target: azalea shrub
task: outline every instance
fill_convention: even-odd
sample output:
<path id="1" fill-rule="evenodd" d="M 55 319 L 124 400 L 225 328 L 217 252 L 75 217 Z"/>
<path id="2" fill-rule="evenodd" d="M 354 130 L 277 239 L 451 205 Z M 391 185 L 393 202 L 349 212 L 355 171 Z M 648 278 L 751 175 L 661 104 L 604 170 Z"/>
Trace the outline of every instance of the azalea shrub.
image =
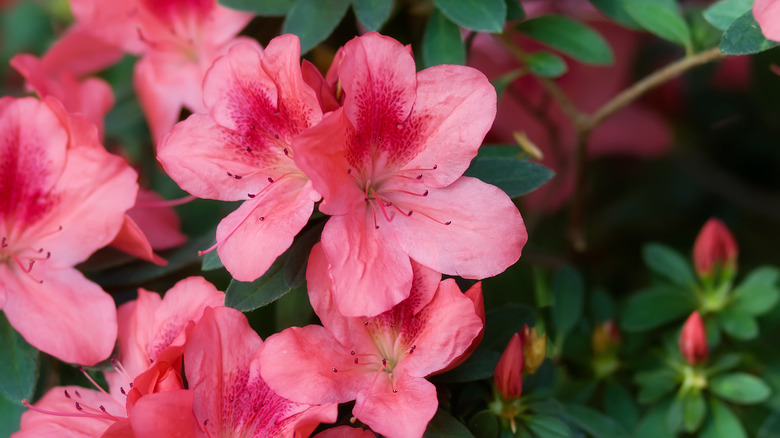
<path id="1" fill-rule="evenodd" d="M 774 339 L 780 329 L 778 248 L 780 151 L 776 146 L 780 93 L 780 6 L 772 0 L 411 0 L 0 0 L 0 399 L 0 436 L 25 437 L 502 437 L 775 437 L 780 426 L 780 352 Z"/>

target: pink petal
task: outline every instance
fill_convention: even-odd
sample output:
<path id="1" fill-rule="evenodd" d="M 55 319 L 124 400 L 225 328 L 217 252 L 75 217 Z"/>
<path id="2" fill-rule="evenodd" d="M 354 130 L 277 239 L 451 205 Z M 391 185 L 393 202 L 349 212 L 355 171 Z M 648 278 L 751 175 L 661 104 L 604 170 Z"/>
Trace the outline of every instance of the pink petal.
<path id="1" fill-rule="evenodd" d="M 76 269 L 66 268 L 57 269 L 51 266 L 31 272 L 44 283 L 38 283 L 28 275 L 11 272 L 7 265 L 0 265 L 0 282 L 7 291 L 7 301 L 3 309 L 11 325 L 33 346 L 64 361 L 86 365 L 92 365 L 108 357 L 113 349 L 117 334 L 115 305 L 113 299 L 98 286 L 85 278 Z"/>
<path id="2" fill-rule="evenodd" d="M 110 245 L 115 248 L 128 254 L 143 260 L 159 265 L 163 266 L 167 265 L 167 261 L 161 257 L 155 254 L 150 243 L 140 228 L 127 214 L 120 230 Z"/>
<path id="3" fill-rule="evenodd" d="M 439 189 L 431 189 L 427 197 L 399 194 L 394 201 L 415 213 L 410 216 L 398 215 L 393 222 L 399 244 L 410 257 L 422 264 L 442 273 L 478 279 L 499 274 L 518 260 L 527 238 L 526 230 L 519 212 L 509 197 L 499 189 L 473 178 L 461 177 L 449 186 Z"/>
<path id="4" fill-rule="evenodd" d="M 120 60 L 123 54 L 119 47 L 110 43 L 100 36 L 93 33 L 91 29 L 77 23 L 69 28 L 46 52 L 41 59 L 44 70 L 55 76 L 62 72 L 71 72 L 75 77 L 80 77 L 100 71 L 114 64 Z"/>
<path id="5" fill-rule="evenodd" d="M 442 187 L 450 184 L 463 174 L 476 154 L 496 115 L 496 96 L 495 89 L 480 71 L 467 67 L 451 65 L 442 65 L 423 70 L 417 74 L 417 97 L 411 119 L 420 119 L 417 135 L 419 139 L 425 146 L 405 167 L 427 169 L 437 165 L 436 171 L 426 173 L 426 183 L 433 187 Z"/>
<path id="6" fill-rule="evenodd" d="M 391 386 L 390 379 L 377 379 L 375 386 L 366 391 L 361 391 L 358 395 L 352 412 L 359 420 L 368 425 L 376 432 L 388 437 L 419 437 L 423 435 L 429 421 L 433 418 L 438 406 L 435 386 L 425 379 L 402 376 L 395 379 L 395 385 Z"/>
<path id="7" fill-rule="evenodd" d="M 139 21 L 130 18 L 134 16 L 138 6 L 138 0 L 118 0 L 107 3 L 100 0 L 72 0 L 70 3 L 72 11 L 78 25 L 102 40 L 107 44 L 122 47 L 125 51 L 135 54 L 143 53 L 147 46 L 139 37 L 138 31 Z"/>
<path id="8" fill-rule="evenodd" d="M 364 206 L 345 216 L 333 216 L 326 224 L 321 237 L 322 248 L 330 264 L 330 271 L 334 284 L 334 300 L 339 311 L 345 316 L 372 316 L 384 312 L 407 297 L 412 284 L 413 275 L 409 258 L 396 241 L 392 231 L 386 226 L 376 230 L 372 213 Z"/>
<path id="9" fill-rule="evenodd" d="M 753 6 L 753 14 L 760 27 L 762 32 L 766 38 L 775 41 L 780 41 L 780 4 L 772 0 L 756 0 Z"/>
<path id="10" fill-rule="evenodd" d="M 136 223 L 148 240 L 152 248 L 156 250 L 170 249 L 179 246 L 185 242 L 187 238 L 180 230 L 180 221 L 176 212 L 162 196 L 152 190 L 144 189 L 139 189 L 134 207 L 127 211 L 127 215 Z"/>
<path id="11" fill-rule="evenodd" d="M 211 42 L 214 46 L 222 46 L 229 43 L 255 16 L 253 13 L 234 10 L 217 4 L 211 15 L 204 23 L 204 34 L 207 35 L 207 40 Z"/>
<path id="12" fill-rule="evenodd" d="M 139 399 L 133 409 L 130 419 L 133 431 L 137 437 L 152 437 L 185 438 L 194 437 L 197 427 L 192 409 L 193 401 L 193 390 L 180 390 L 178 391 L 162 392 L 147 395 Z"/>
<path id="13" fill-rule="evenodd" d="M 39 438 L 43 437 L 60 438 L 95 438 L 101 436 L 114 422 L 110 420 L 72 416 L 59 416 L 41 413 L 31 409 L 22 414 L 20 430 L 12 435 L 13 438 Z M 98 409 L 100 405 L 105 407 L 109 413 L 120 418 L 125 416 L 124 407 L 116 405 L 109 397 L 95 390 L 74 386 L 59 386 L 51 389 L 39 400 L 34 404 L 36 408 L 52 412 L 75 414 L 79 413 L 74 403 L 78 401 L 83 406 Z M 71 398 L 65 396 L 66 390 Z"/>
<path id="14" fill-rule="evenodd" d="M 325 328 L 313 324 L 302 328 L 292 327 L 267 338 L 259 357 L 261 375 L 270 388 L 281 396 L 297 402 L 313 404 L 346 402 L 354 399 L 358 391 L 369 384 L 373 375 L 355 366 L 349 350 L 338 342 Z"/>
<path id="15" fill-rule="evenodd" d="M 333 90 L 322 75 L 315 65 L 304 59 L 301 66 L 301 70 L 304 80 L 316 93 L 320 107 L 323 113 L 329 112 L 337 109 L 340 105 L 336 99 Z"/>
<path id="16" fill-rule="evenodd" d="M 254 199 L 245 202 L 235 211 L 221 221 L 217 229 L 216 238 L 219 243 L 217 251 L 224 265 L 234 278 L 240 281 L 252 281 L 264 274 L 278 256 L 290 247 L 294 238 L 307 222 L 313 210 L 314 200 L 319 196 L 312 190 L 310 182 L 295 178 L 278 180 Z"/>

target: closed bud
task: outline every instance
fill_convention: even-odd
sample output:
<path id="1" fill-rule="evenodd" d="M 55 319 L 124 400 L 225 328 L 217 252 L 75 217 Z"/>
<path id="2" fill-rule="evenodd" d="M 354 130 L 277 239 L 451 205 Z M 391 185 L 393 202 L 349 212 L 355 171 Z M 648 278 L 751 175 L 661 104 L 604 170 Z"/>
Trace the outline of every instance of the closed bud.
<path id="1" fill-rule="evenodd" d="M 679 341 L 679 345 L 681 353 L 686 360 L 692 365 L 696 365 L 707 360 L 709 354 L 706 336 L 706 330 L 702 318 L 698 312 L 693 312 L 686 321 L 682 329 Z"/>
<path id="2" fill-rule="evenodd" d="M 619 345 L 621 341 L 621 336 L 617 325 L 611 320 L 607 320 L 596 326 L 592 333 L 592 347 L 596 356 L 601 356 L 611 351 L 614 351 Z"/>
<path id="3" fill-rule="evenodd" d="M 520 397 L 522 393 L 522 380 L 524 364 L 523 341 L 519 333 L 515 333 L 510 340 L 501 357 L 494 371 L 494 379 L 496 387 L 504 400 L 514 400 Z"/>
<path id="4" fill-rule="evenodd" d="M 716 269 L 722 269 L 736 270 L 738 247 L 732 235 L 726 226 L 718 219 L 713 218 L 708 220 L 702 228 L 694 244 L 693 253 L 694 264 L 697 272 L 700 277 L 707 277 L 713 274 Z"/>
<path id="5" fill-rule="evenodd" d="M 536 328 L 529 328 L 526 324 L 522 331 L 522 338 L 524 361 L 524 371 L 529 374 L 534 374 L 546 357 L 546 334 L 539 336 Z"/>

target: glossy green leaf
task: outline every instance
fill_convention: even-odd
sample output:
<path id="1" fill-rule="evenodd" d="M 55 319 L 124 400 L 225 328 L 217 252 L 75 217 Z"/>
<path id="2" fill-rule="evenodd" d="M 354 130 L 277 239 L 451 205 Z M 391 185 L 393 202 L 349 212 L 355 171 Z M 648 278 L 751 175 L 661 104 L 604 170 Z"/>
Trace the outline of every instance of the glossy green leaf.
<path id="1" fill-rule="evenodd" d="M 621 438 L 630 436 L 628 432 L 618 423 L 613 419 L 593 409 L 580 405 L 568 404 L 564 406 L 565 416 L 574 424 L 588 434 L 596 438 Z"/>
<path id="2" fill-rule="evenodd" d="M 286 257 L 284 271 L 284 279 L 291 288 L 297 288 L 304 284 L 306 279 L 306 270 L 310 253 L 313 246 L 320 241 L 320 237 L 326 221 L 322 220 L 318 222 L 311 223 L 304 228 L 295 239 L 293 243 L 286 253 Z"/>
<path id="3" fill-rule="evenodd" d="M 678 396 L 673 399 L 671 404 L 670 404 L 666 414 L 666 429 L 671 435 L 675 436 L 683 429 L 684 411 L 683 400 Z"/>
<path id="4" fill-rule="evenodd" d="M 747 435 L 743 427 L 738 418 L 729 407 L 720 401 L 713 398 L 710 403 L 711 415 L 699 436 L 702 438 L 747 438 Z"/>
<path id="5" fill-rule="evenodd" d="M 498 33 L 502 31 L 507 15 L 507 8 L 504 0 L 434 0 L 434 3 L 441 12 L 457 24 L 466 28 L 477 31 L 485 31 Z"/>
<path id="6" fill-rule="evenodd" d="M 765 400 L 770 396 L 771 392 L 770 388 L 764 381 L 757 377 L 746 373 L 732 373 L 713 378 L 710 383 L 710 390 L 721 398 L 734 403 L 741 404 L 753 404 L 761 402 Z"/>
<path id="7" fill-rule="evenodd" d="M 636 375 L 635 380 L 640 386 L 640 390 L 637 397 L 639 403 L 652 403 L 674 390 L 678 385 L 678 375 L 669 369 L 665 368 L 664 369 L 642 372 Z"/>
<path id="8" fill-rule="evenodd" d="M 27 409 L 17 400 L 9 400 L 0 390 L 0 437 L 10 437 L 12 433 L 18 432 L 20 428 L 20 422 L 21 416 Z"/>
<path id="9" fill-rule="evenodd" d="M 519 20 L 525 18 L 526 14 L 522 6 L 519 1 L 515 0 L 505 0 L 507 8 L 507 15 L 506 20 L 508 21 Z"/>
<path id="10" fill-rule="evenodd" d="M 466 56 L 465 46 L 461 36 L 460 30 L 456 24 L 451 21 L 443 14 L 439 10 L 435 10 L 431 15 L 428 20 L 423 38 L 422 54 L 425 67 L 429 67 L 444 64 L 454 64 L 461 65 L 465 64 Z"/>
<path id="11" fill-rule="evenodd" d="M 674 320 L 678 319 L 692 312 L 695 308 L 695 302 L 691 296 L 679 290 L 659 287 L 644 290 L 630 297 L 627 302 L 621 320 L 621 326 L 627 331 L 643 331 L 655 328 Z"/>
<path id="12" fill-rule="evenodd" d="M 727 29 L 736 19 L 743 15 L 752 8 L 753 0 L 720 0 L 708 7 L 703 13 L 704 18 L 715 27 L 723 31 Z"/>
<path id="13" fill-rule="evenodd" d="M 583 24 L 561 15 L 547 15 L 525 21 L 515 26 L 520 32 L 550 47 L 560 51 L 586 64 L 607 65 L 614 63 L 613 53 L 608 43 L 598 32 Z"/>
<path id="14" fill-rule="evenodd" d="M 423 435 L 424 438 L 474 438 L 474 436 L 465 425 L 456 419 L 449 413 L 441 409 L 440 408 L 429 423 Z"/>
<path id="15" fill-rule="evenodd" d="M 201 271 L 210 271 L 222 268 L 224 267 L 218 255 L 216 250 L 207 253 L 203 256 L 201 264 Z"/>
<path id="16" fill-rule="evenodd" d="M 543 51 L 540 51 L 529 54 L 525 57 L 525 63 L 531 73 L 537 76 L 544 77 L 557 77 L 563 75 L 568 69 L 567 65 L 564 59 L 552 53 Z"/>
<path id="17" fill-rule="evenodd" d="M 649 243 L 644 246 L 642 250 L 643 260 L 650 270 L 661 277 L 673 283 L 687 288 L 692 287 L 696 284 L 696 278 L 694 273 L 688 260 L 670 247 L 656 243 Z"/>
<path id="18" fill-rule="evenodd" d="M 596 288 L 590 296 L 589 299 L 589 311 L 594 323 L 601 323 L 610 320 L 617 320 L 617 313 L 614 300 L 603 288 Z"/>
<path id="19" fill-rule="evenodd" d="M 514 157 L 496 157 L 482 156 L 482 147 L 478 156 L 472 162 L 465 175 L 477 178 L 489 184 L 497 186 L 513 198 L 526 194 L 536 189 L 551 179 L 555 172 L 539 164 Z"/>
<path id="20" fill-rule="evenodd" d="M 733 297 L 729 307 L 733 311 L 755 316 L 767 313 L 773 309 L 780 298 L 780 292 L 777 285 L 780 278 L 780 273 L 775 267 L 760 267 L 751 272 L 735 289 L 733 293 Z"/>
<path id="21" fill-rule="evenodd" d="M 370 31 L 379 31 L 390 16 L 394 4 L 394 0 L 352 0 L 352 6 L 359 21 Z"/>
<path id="22" fill-rule="evenodd" d="M 225 293 L 225 305 L 243 312 L 247 312 L 267 305 L 278 299 L 292 290 L 285 278 L 284 265 L 286 261 L 286 254 L 283 254 L 275 261 L 264 275 L 252 282 L 242 282 L 232 279 Z"/>
<path id="23" fill-rule="evenodd" d="M 529 418 L 525 421 L 525 425 L 530 429 L 534 436 L 541 438 L 567 438 L 572 436 L 572 431 L 565 423 L 555 417 L 534 415 Z"/>
<path id="24" fill-rule="evenodd" d="M 261 16 L 283 16 L 287 14 L 295 3 L 297 0 L 219 0 L 219 3 L 230 8 L 243 11 L 249 11 Z"/>
<path id="25" fill-rule="evenodd" d="M 700 393 L 689 393 L 684 396 L 682 400 L 683 408 L 683 429 L 689 433 L 693 433 L 700 428 L 706 415 L 707 409 L 703 395 Z"/>
<path id="26" fill-rule="evenodd" d="M 775 47 L 779 43 L 768 40 L 764 37 L 758 24 L 753 17 L 752 10 L 749 10 L 733 22 L 725 31 L 720 44 L 721 52 L 728 55 L 741 55 L 758 53 Z"/>
<path id="27" fill-rule="evenodd" d="M 738 365 L 739 365 L 742 359 L 741 355 L 737 353 L 730 353 L 710 360 L 709 365 L 705 371 L 710 375 L 714 375 L 732 369 Z"/>
<path id="28" fill-rule="evenodd" d="M 622 0 L 589 0 L 598 10 L 611 19 L 629 28 L 640 29 L 641 27 L 625 10 Z"/>
<path id="29" fill-rule="evenodd" d="M 605 413 L 610 417 L 617 420 L 626 430 L 634 430 L 639 420 L 639 410 L 631 393 L 623 386 L 615 380 L 607 380 L 604 393 L 604 403 Z"/>
<path id="30" fill-rule="evenodd" d="M 780 438 L 780 413 L 772 413 L 765 420 L 760 428 L 756 438 Z"/>
<path id="31" fill-rule="evenodd" d="M 670 401 L 659 403 L 651 406 L 642 418 L 637 426 L 634 434 L 635 438 L 656 438 L 669 436 L 666 426 L 666 417 Z"/>
<path id="32" fill-rule="evenodd" d="M 716 316 L 718 322 L 723 331 L 732 337 L 738 340 L 751 340 L 758 336 L 759 330 L 757 322 L 754 317 L 741 312 L 734 311 L 733 309 L 727 309 Z"/>
<path id="33" fill-rule="evenodd" d="M 510 304 L 489 310 L 486 314 L 486 320 L 484 336 L 481 347 L 488 348 L 498 351 L 503 351 L 513 334 L 520 331 L 524 324 L 534 327 L 536 320 L 536 313 L 535 309 L 524 305 L 516 304 Z"/>
<path id="34" fill-rule="evenodd" d="M 468 422 L 468 428 L 473 433 L 476 438 L 494 438 L 498 436 L 499 430 L 499 425 L 497 417 L 489 410 L 483 410 L 474 415 Z"/>
<path id="35" fill-rule="evenodd" d="M 556 337 L 561 338 L 566 336 L 574 327 L 582 316 L 583 311 L 584 289 L 584 282 L 579 272 L 569 265 L 565 265 L 556 272 L 553 278 L 552 287 L 552 291 L 554 302 L 551 312 L 553 326 L 555 330 Z"/>
<path id="36" fill-rule="evenodd" d="M 691 38 L 690 31 L 687 24 L 680 11 L 678 3 L 674 0 L 622 0 L 626 12 L 643 28 L 659 37 L 668 41 L 688 47 L 691 46 Z"/>
<path id="37" fill-rule="evenodd" d="M 31 397 L 36 383 L 38 368 L 38 350 L 27 343 L 24 339 L 10 324 L 4 314 L 0 312 L 0 359 L 0 389 L 6 396 L 10 400 L 18 402 Z"/>
<path id="38" fill-rule="evenodd" d="M 437 376 L 433 379 L 438 383 L 455 383 L 475 381 L 491 378 L 501 355 L 499 352 L 485 348 L 477 348 L 468 359 L 452 370 L 446 373 Z"/>
<path id="39" fill-rule="evenodd" d="M 299 35 L 302 55 L 327 38 L 340 22 L 346 13 L 352 0 L 298 0 L 289 12 L 283 25 L 282 33 L 291 33 Z"/>

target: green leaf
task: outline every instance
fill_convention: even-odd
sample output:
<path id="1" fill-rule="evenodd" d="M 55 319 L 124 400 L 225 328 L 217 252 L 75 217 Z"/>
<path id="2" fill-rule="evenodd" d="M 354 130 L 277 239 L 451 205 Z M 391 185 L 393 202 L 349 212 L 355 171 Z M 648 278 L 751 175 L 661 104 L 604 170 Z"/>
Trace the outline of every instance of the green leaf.
<path id="1" fill-rule="evenodd" d="M 655 402 L 676 388 L 678 383 L 678 378 L 676 373 L 669 369 L 665 368 L 657 370 L 649 371 L 639 373 L 635 376 L 635 380 L 640 386 L 640 390 L 637 397 L 638 402 L 643 404 Z"/>
<path id="2" fill-rule="evenodd" d="M 768 385 L 762 380 L 755 376 L 745 373 L 733 373 L 714 377 L 710 383 L 710 390 L 715 394 L 728 401 L 739 404 L 753 404 L 761 402 L 767 399 L 770 395 L 771 391 Z"/>
<path id="3" fill-rule="evenodd" d="M 504 0 L 434 0 L 434 3 L 441 12 L 457 24 L 466 28 L 477 31 L 485 31 L 497 33 L 502 31 L 507 15 L 507 8 Z"/>
<path id="4" fill-rule="evenodd" d="M 590 3 L 594 5 L 598 10 L 611 19 L 627 27 L 637 29 L 642 28 L 625 10 L 622 0 L 590 0 Z"/>
<path id="5" fill-rule="evenodd" d="M 667 401 L 651 406 L 646 414 L 643 416 L 635 430 L 635 438 L 655 438 L 669 436 L 666 426 L 666 416 L 670 402 Z"/>
<path id="6" fill-rule="evenodd" d="M 682 400 L 680 397 L 675 397 L 669 407 L 666 416 L 666 430 L 670 432 L 671 434 L 676 436 L 683 426 L 684 414 L 684 408 Z"/>
<path id="7" fill-rule="evenodd" d="M 776 413 L 771 413 L 766 419 L 761 426 L 757 435 L 757 438 L 780 438 L 780 414 Z"/>
<path id="8" fill-rule="evenodd" d="M 481 156 L 485 147 L 481 147 L 479 152 L 464 175 L 477 178 L 489 184 L 495 185 L 504 191 L 512 198 L 526 194 L 536 189 L 552 178 L 554 172 L 539 164 L 514 157 L 493 157 Z M 516 151 L 520 148 L 512 148 Z"/>
<path id="9" fill-rule="evenodd" d="M 711 398 L 711 415 L 700 435 L 701 438 L 748 438 L 744 428 L 737 417 L 725 404 L 714 398 Z"/>
<path id="10" fill-rule="evenodd" d="M 623 386 L 615 380 L 607 380 L 606 383 L 604 397 L 604 405 L 606 414 L 611 418 L 616 419 L 627 430 L 634 430 L 639 420 L 639 410 L 630 392 Z"/>
<path id="11" fill-rule="evenodd" d="M 218 255 L 216 250 L 212 250 L 212 251 L 205 254 L 202 259 L 201 266 L 201 271 L 210 271 L 220 269 L 224 267 Z"/>
<path id="12" fill-rule="evenodd" d="M 540 438 L 567 438 L 572 436 L 572 431 L 565 423 L 555 417 L 547 416 L 540 416 L 536 415 L 531 417 L 525 421 L 525 425 L 529 428 L 534 435 Z"/>
<path id="13" fill-rule="evenodd" d="M 423 39 L 422 54 L 425 67 L 429 67 L 444 64 L 454 64 L 461 65 L 465 64 L 466 56 L 465 46 L 458 26 L 450 20 L 438 10 L 434 10 L 428 20 Z"/>
<path id="14" fill-rule="evenodd" d="M 570 404 L 564 406 L 565 416 L 578 427 L 590 435 L 596 438 L 615 438 L 630 437 L 629 433 L 625 431 L 619 423 L 599 412 L 585 406 Z"/>
<path id="15" fill-rule="evenodd" d="M 767 313 L 773 309 L 780 298 L 780 292 L 777 287 L 777 282 L 780 277 L 780 273 L 775 267 L 759 267 L 750 273 L 734 290 L 732 301 L 728 308 L 734 311 L 755 316 Z"/>
<path id="16" fill-rule="evenodd" d="M 285 276 L 285 280 L 291 288 L 297 288 L 303 285 L 306 279 L 306 270 L 310 253 L 313 246 L 320 241 L 320 237 L 325 224 L 327 220 L 323 220 L 307 225 L 304 229 L 295 239 L 291 246 L 286 253 L 286 257 L 284 270 Z"/>
<path id="17" fill-rule="evenodd" d="M 447 412 L 441 409 L 439 409 L 433 418 L 428 424 L 427 428 L 423 436 L 425 438 L 474 438 L 474 437 L 468 428 Z"/>
<path id="18" fill-rule="evenodd" d="M 468 422 L 468 428 L 473 433 L 476 438 L 494 438 L 498 436 L 499 430 L 499 425 L 496 416 L 489 410 L 483 410 L 474 415 Z"/>
<path id="19" fill-rule="evenodd" d="M 537 40 L 548 46 L 560 51 L 586 64 L 607 65 L 614 63 L 613 53 L 609 45 L 598 32 L 583 24 L 561 15 L 547 15 L 525 21 L 517 25 L 516 29 L 532 38 Z"/>
<path id="20" fill-rule="evenodd" d="M 448 372 L 435 377 L 434 378 L 437 383 L 458 383 L 482 380 L 492 377 L 496 366 L 500 358 L 501 354 L 493 350 L 485 348 L 477 348 L 468 359 L 452 370 Z"/>
<path id="21" fill-rule="evenodd" d="M 726 354 L 714 360 L 710 360 L 711 364 L 706 370 L 708 375 L 715 375 L 734 368 L 740 363 L 742 359 L 740 354 L 736 353 L 729 353 L 731 354 Z"/>
<path id="22" fill-rule="evenodd" d="M 692 312 L 695 307 L 695 302 L 690 295 L 678 290 L 660 287 L 654 287 L 640 292 L 630 297 L 627 302 L 621 320 L 621 326 L 627 331 L 644 331 L 658 327 L 664 324 L 682 317 Z"/>
<path id="23" fill-rule="evenodd" d="M 10 400 L 0 391 L 0 436 L 5 437 L 10 437 L 12 433 L 18 432 L 20 428 L 20 420 L 21 416 L 27 409 L 17 400 Z"/>
<path id="24" fill-rule="evenodd" d="M 219 3 L 227 7 L 238 10 L 253 12 L 261 16 L 283 16 L 287 14 L 295 3 L 296 0 L 219 0 Z"/>
<path id="25" fill-rule="evenodd" d="M 300 36 L 301 54 L 306 53 L 329 36 L 345 15 L 352 0 L 297 0 L 284 21 L 282 33 L 292 33 Z"/>
<path id="26" fill-rule="evenodd" d="M 725 31 L 720 44 L 720 49 L 724 54 L 731 55 L 741 55 L 758 53 L 775 47 L 779 43 L 768 40 L 764 37 L 759 26 L 753 16 L 752 10 L 749 10 L 733 22 Z"/>
<path id="27" fill-rule="evenodd" d="M 513 334 L 520 331 L 524 324 L 534 327 L 536 320 L 536 312 L 533 308 L 520 304 L 512 303 L 487 311 L 485 329 L 484 335 L 481 347 L 493 349 L 499 351 L 503 351 Z"/>
<path id="28" fill-rule="evenodd" d="M 590 315 L 595 323 L 601 323 L 610 320 L 614 320 L 617 318 L 617 314 L 613 298 L 609 295 L 605 289 L 599 287 L 595 289 L 591 295 L 590 294 L 589 305 Z"/>
<path id="29" fill-rule="evenodd" d="M 551 312 L 553 326 L 557 338 L 563 338 L 572 330 L 582 315 L 583 310 L 584 288 L 584 283 L 582 278 L 578 271 L 569 265 L 565 265 L 556 272 L 553 278 L 552 287 L 552 291 L 554 302 Z"/>
<path id="30" fill-rule="evenodd" d="M 519 1 L 515 0 L 505 0 L 507 8 L 507 15 L 506 20 L 511 21 L 523 19 L 527 16 L 522 6 Z"/>
<path id="31" fill-rule="evenodd" d="M 370 31 L 379 31 L 390 16 L 394 4 L 394 0 L 352 0 L 352 6 L 359 21 Z"/>
<path id="32" fill-rule="evenodd" d="M 28 344 L 16 330 L 9 323 L 4 313 L 0 313 L 0 359 L 0 389 L 10 401 L 19 402 L 24 399 L 28 399 L 32 396 L 37 377 L 38 367 L 38 350 Z"/>
<path id="33" fill-rule="evenodd" d="M 706 404 L 703 396 L 700 392 L 694 393 L 692 392 L 687 394 L 682 398 L 683 408 L 683 427 L 686 432 L 693 433 L 701 426 L 706 415 Z"/>
<path id="34" fill-rule="evenodd" d="M 741 312 L 734 311 L 733 309 L 727 309 L 717 315 L 717 320 L 723 331 L 732 337 L 738 340 L 750 340 L 756 338 L 759 332 L 758 325 L 754 317 Z"/>
<path id="35" fill-rule="evenodd" d="M 688 260 L 670 247 L 656 243 L 648 243 L 643 248 L 643 258 L 648 268 L 661 277 L 685 288 L 691 288 L 695 286 L 696 282 L 696 278 L 694 273 Z"/>
<path id="36" fill-rule="evenodd" d="M 622 0 L 626 12 L 643 28 L 659 37 L 668 41 L 688 47 L 691 47 L 691 38 L 690 31 L 686 22 L 681 13 L 678 5 L 675 0 Z"/>
<path id="37" fill-rule="evenodd" d="M 557 77 L 563 75 L 567 70 L 567 65 L 564 59 L 552 53 L 543 51 L 539 51 L 527 55 L 524 60 L 530 72 L 539 77 Z"/>
<path id="38" fill-rule="evenodd" d="M 736 19 L 743 15 L 752 8 L 753 0 L 720 0 L 709 7 L 702 13 L 706 20 L 721 31 L 725 31 Z"/>
<path id="39" fill-rule="evenodd" d="M 225 293 L 225 306 L 246 312 L 265 306 L 273 302 L 292 290 L 285 278 L 284 265 L 286 261 L 286 254 L 283 254 L 275 261 L 264 275 L 252 282 L 242 282 L 232 279 Z"/>

